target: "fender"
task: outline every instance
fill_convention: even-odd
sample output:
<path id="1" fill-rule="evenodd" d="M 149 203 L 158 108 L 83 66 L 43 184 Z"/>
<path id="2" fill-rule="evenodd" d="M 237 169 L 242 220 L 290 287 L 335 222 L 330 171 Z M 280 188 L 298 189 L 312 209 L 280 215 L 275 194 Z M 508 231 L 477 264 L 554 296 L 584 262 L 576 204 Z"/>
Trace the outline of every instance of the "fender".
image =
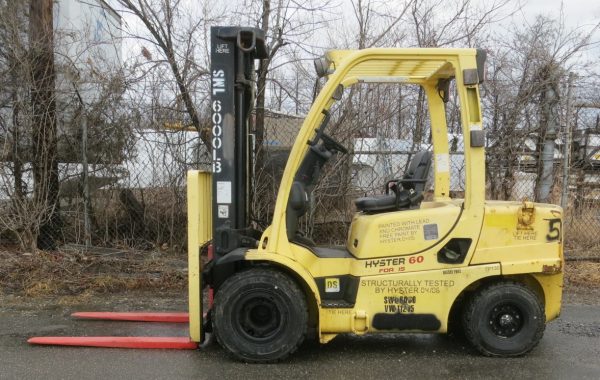
<path id="1" fill-rule="evenodd" d="M 257 249 L 238 248 L 229 253 L 218 260 L 207 265 L 204 276 L 207 279 L 207 283 L 218 289 L 223 282 L 240 268 L 242 262 L 246 261 L 271 263 L 289 273 L 298 280 L 302 281 L 305 286 L 311 291 L 317 306 L 321 301 L 317 285 L 314 279 L 306 269 L 297 262 L 285 256 L 263 251 L 259 252 Z"/>
<path id="2" fill-rule="evenodd" d="M 268 252 L 255 250 L 249 250 L 245 257 L 245 260 L 270 262 L 281 267 L 288 272 L 296 275 L 296 277 L 304 283 L 312 293 L 315 301 L 320 306 L 321 301 L 317 285 L 314 279 L 311 275 L 302 265 L 286 256 Z"/>
<path id="3" fill-rule="evenodd" d="M 247 248 L 237 248 L 225 255 L 208 263 L 204 269 L 202 277 L 206 284 L 211 285 L 216 292 L 223 282 L 237 271 L 239 266 L 239 263 L 245 261 L 245 256 L 248 250 Z"/>

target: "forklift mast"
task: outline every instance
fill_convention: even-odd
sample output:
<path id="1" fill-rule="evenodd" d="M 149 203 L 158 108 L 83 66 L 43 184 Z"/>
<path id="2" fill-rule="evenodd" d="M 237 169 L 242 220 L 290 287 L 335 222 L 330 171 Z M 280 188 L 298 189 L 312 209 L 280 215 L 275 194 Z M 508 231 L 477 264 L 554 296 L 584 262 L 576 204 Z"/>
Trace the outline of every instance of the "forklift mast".
<path id="1" fill-rule="evenodd" d="M 254 100 L 254 60 L 267 58 L 268 54 L 265 42 L 264 32 L 260 29 L 247 27 L 217 27 L 211 27 L 211 83 L 212 181 L 213 196 L 212 203 L 213 248 L 216 259 L 239 247 L 255 247 L 260 236 L 253 232 L 249 224 L 250 173 L 252 173 L 253 143 L 249 129 L 249 116 Z"/>

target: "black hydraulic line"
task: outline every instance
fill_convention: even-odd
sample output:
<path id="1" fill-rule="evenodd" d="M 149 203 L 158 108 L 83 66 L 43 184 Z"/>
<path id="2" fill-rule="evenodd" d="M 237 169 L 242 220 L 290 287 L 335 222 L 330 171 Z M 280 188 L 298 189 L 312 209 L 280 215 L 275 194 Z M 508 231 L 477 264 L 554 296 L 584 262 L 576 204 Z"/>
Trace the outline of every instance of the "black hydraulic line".
<path id="1" fill-rule="evenodd" d="M 233 228 L 238 229 L 246 227 L 247 219 L 246 214 L 247 194 L 247 184 L 245 176 L 246 172 L 249 168 L 246 167 L 247 162 L 246 158 L 248 157 L 246 135 L 247 137 L 247 121 L 245 117 L 245 95 L 244 54 L 240 47 L 238 41 L 238 49 L 236 49 L 236 58 L 235 95 L 235 152 L 237 152 L 235 159 L 235 181 L 236 187 L 232 189 L 235 194 L 235 200 L 237 203 L 234 212 L 236 216 Z"/>

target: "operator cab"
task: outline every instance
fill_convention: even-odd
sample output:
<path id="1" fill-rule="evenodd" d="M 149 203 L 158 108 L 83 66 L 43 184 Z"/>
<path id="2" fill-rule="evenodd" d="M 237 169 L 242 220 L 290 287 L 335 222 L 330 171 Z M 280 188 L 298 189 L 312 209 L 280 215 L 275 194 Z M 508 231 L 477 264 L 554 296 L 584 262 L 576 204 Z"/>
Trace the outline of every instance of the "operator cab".
<path id="1" fill-rule="evenodd" d="M 353 59 L 351 51 L 331 51 L 324 57 L 315 61 L 315 67 L 319 77 L 327 77 L 331 82 L 325 99 L 321 99 L 320 115 L 309 118 L 304 122 L 318 127 L 311 127 L 313 133 L 300 136 L 297 145 L 308 145 L 293 177 L 287 201 L 285 219 L 288 242 L 305 247 L 318 257 L 353 257 L 357 259 L 368 259 L 399 255 L 408 255 L 426 250 L 437 245 L 452 231 L 463 213 L 465 202 L 471 203 L 474 192 L 467 193 L 465 199 L 451 199 L 450 194 L 450 162 L 446 113 L 450 84 L 457 76 L 458 62 L 452 58 L 437 56 L 427 57 L 416 55 L 395 56 L 393 51 L 379 50 L 380 55 L 366 60 L 357 60 L 352 67 L 344 63 Z M 436 125 L 431 130 L 432 151 L 422 150 L 412 154 L 402 177 L 381 182 L 383 193 L 365 196 L 354 200 L 357 212 L 354 216 L 348 233 L 345 247 L 337 248 L 333 254 L 330 248 L 319 247 L 308 237 L 303 235 L 299 227 L 301 218 L 311 210 L 315 188 L 323 172 L 324 165 L 337 153 L 347 154 L 347 149 L 324 132 L 331 118 L 330 111 L 333 104 L 342 97 L 343 90 L 361 83 L 409 85 L 419 85 L 427 100 L 430 125 Z M 464 102 L 469 108 L 470 147 L 480 147 L 483 142 L 477 92 L 471 88 L 464 90 L 459 91 L 461 106 Z M 462 84 L 472 86 L 482 82 L 485 53 L 477 51 L 477 68 L 464 70 L 460 76 Z M 424 202 L 424 193 L 431 169 L 433 173 L 433 190 L 432 199 Z M 471 181 L 469 171 L 473 169 L 467 165 L 466 180 Z"/>
<path id="2" fill-rule="evenodd" d="M 308 248 L 319 257 L 338 257 L 347 256 L 348 251 L 343 247 L 317 247 L 314 241 L 301 233 L 299 227 L 299 220 L 311 209 L 310 205 L 314 198 L 313 192 L 325 165 L 336 153 L 347 154 L 348 150 L 341 144 L 325 133 L 325 129 L 330 121 L 331 115 L 328 110 L 323 110 L 324 117 L 313 140 L 308 141 L 309 149 L 303 160 L 292 184 L 286 212 L 286 219 L 287 233 L 289 241 Z M 400 178 L 387 181 L 384 185 L 384 194 L 358 198 L 354 201 L 358 211 L 367 214 L 374 214 L 418 209 L 424 197 L 424 192 L 432 161 L 432 153 L 428 151 L 420 151 L 413 156 L 404 175 Z M 340 100 L 343 88 L 341 86 L 334 96 L 334 100 Z"/>

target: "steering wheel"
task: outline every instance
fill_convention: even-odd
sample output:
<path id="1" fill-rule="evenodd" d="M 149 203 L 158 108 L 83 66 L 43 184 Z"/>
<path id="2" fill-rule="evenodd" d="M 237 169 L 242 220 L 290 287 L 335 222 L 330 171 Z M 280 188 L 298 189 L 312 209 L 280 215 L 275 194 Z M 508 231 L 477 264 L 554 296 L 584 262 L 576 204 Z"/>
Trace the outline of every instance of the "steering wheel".
<path id="1" fill-rule="evenodd" d="M 337 151 L 343 154 L 347 154 L 349 152 L 348 151 L 342 144 L 338 142 L 328 135 L 324 133 L 321 133 L 321 138 L 324 144 L 327 149 Z"/>

